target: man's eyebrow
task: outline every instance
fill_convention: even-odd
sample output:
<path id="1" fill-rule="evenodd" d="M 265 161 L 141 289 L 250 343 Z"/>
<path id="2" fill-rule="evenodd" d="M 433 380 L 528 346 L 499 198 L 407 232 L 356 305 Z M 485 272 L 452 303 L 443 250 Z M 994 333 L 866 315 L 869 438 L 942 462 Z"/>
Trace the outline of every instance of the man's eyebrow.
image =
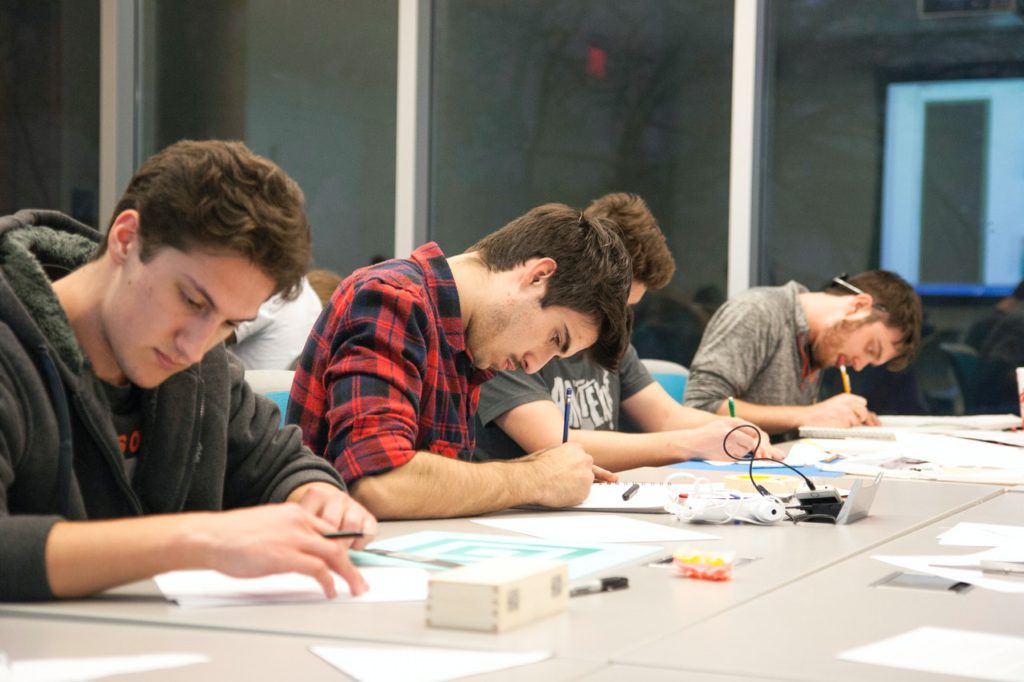
<path id="1" fill-rule="evenodd" d="M 567 324 L 563 323 L 564 336 L 563 337 L 563 342 L 560 349 L 561 353 L 567 353 L 571 345 L 571 336 Z"/>
<path id="2" fill-rule="evenodd" d="M 219 308 L 207 290 L 194 279 L 190 276 L 186 275 L 186 279 L 199 295 L 205 301 L 212 311 L 219 312 Z M 256 316 L 246 318 L 230 319 L 229 322 L 238 323 L 248 322 L 256 319 Z"/>

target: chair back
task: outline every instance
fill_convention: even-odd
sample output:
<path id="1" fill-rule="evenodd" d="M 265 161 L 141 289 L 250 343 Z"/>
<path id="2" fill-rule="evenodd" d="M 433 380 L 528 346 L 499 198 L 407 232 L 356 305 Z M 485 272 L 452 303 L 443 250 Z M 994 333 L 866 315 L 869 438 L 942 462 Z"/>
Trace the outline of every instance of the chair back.
<path id="1" fill-rule="evenodd" d="M 685 388 L 689 373 L 688 369 L 684 366 L 674 362 L 656 359 L 642 359 L 641 361 L 652 376 L 666 391 L 676 401 L 682 403 L 684 398 Z"/>
<path id="2" fill-rule="evenodd" d="M 955 375 L 960 386 L 965 405 L 965 412 L 972 415 L 977 402 L 976 392 L 979 356 L 977 351 L 971 346 L 961 343 L 952 343 L 942 342 L 939 347 L 949 357 L 952 362 Z"/>
<path id="3" fill-rule="evenodd" d="M 293 370 L 282 370 L 263 369 L 259 370 L 246 370 L 245 379 L 253 391 L 273 400 L 277 404 L 280 414 L 280 425 L 284 425 L 285 414 L 288 402 L 294 374 Z"/>

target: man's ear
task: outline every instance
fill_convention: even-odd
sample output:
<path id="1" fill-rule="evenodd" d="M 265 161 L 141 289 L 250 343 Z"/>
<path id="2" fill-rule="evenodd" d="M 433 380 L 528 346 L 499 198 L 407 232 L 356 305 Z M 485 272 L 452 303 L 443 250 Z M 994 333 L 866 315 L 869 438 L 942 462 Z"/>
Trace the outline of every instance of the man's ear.
<path id="1" fill-rule="evenodd" d="M 867 293 L 862 293 L 847 297 L 846 316 L 852 319 L 858 319 L 869 316 L 873 310 L 873 297 Z"/>
<path id="2" fill-rule="evenodd" d="M 107 252 L 116 264 L 123 264 L 128 256 L 130 248 L 134 243 L 138 248 L 139 238 L 139 214 L 133 208 L 122 212 L 116 217 L 106 235 L 107 245 Z"/>
<path id="3" fill-rule="evenodd" d="M 521 285 L 525 288 L 538 285 L 546 285 L 546 282 L 557 269 L 557 264 L 555 260 L 549 257 L 533 258 L 526 262 L 520 280 Z"/>

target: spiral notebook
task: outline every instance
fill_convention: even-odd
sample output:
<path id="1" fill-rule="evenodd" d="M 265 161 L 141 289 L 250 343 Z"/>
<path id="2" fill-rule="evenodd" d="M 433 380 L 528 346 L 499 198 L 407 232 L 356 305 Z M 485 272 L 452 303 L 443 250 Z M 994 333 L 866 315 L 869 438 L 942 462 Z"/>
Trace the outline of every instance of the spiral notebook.
<path id="1" fill-rule="evenodd" d="M 627 500 L 623 500 L 623 495 L 634 484 L 630 482 L 619 482 L 615 483 L 592 483 L 591 493 L 584 501 L 575 506 L 556 509 L 567 511 L 626 512 L 649 513 L 665 513 L 664 505 L 671 499 L 677 499 L 680 494 L 690 494 L 694 488 L 693 484 L 640 483 L 637 491 Z M 702 490 L 720 490 L 724 488 L 724 483 L 700 483 Z M 543 508 L 549 511 L 553 508 Z"/>

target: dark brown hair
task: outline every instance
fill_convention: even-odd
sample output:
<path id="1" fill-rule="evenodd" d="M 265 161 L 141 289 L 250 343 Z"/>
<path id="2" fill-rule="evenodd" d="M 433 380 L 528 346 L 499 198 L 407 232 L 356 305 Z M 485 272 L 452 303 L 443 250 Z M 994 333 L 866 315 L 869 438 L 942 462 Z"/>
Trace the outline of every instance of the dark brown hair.
<path id="1" fill-rule="evenodd" d="M 902 334 L 898 347 L 899 355 L 887 364 L 888 370 L 898 371 L 908 367 L 920 344 L 923 313 L 920 299 L 909 283 L 893 272 L 881 270 L 873 270 L 861 273 L 845 280 L 862 291 L 872 296 L 875 311 L 869 321 L 880 320 L 889 328 L 901 330 Z M 854 291 L 840 285 L 834 284 L 825 291 L 831 295 L 855 295 Z"/>
<path id="2" fill-rule="evenodd" d="M 605 219 L 585 216 L 583 212 L 561 204 L 546 204 L 533 209 L 470 247 L 466 252 L 476 252 L 490 271 L 507 271 L 533 258 L 551 257 L 558 266 L 549 280 L 541 303 L 542 307 L 561 306 L 583 314 L 594 320 L 598 328 L 597 340 L 587 353 L 600 366 L 614 370 L 628 345 L 632 326 L 632 318 L 627 302 L 632 276 L 629 256 L 614 224 Z"/>
<path id="3" fill-rule="evenodd" d="M 617 226 L 632 263 L 633 279 L 640 282 L 649 290 L 656 290 L 664 287 L 670 282 L 676 267 L 664 235 L 644 200 L 636 194 L 617 192 L 607 194 L 593 201 L 586 209 L 586 215 L 609 219 Z"/>
<path id="4" fill-rule="evenodd" d="M 145 161 L 134 175 L 115 209 L 111 224 L 124 210 L 135 209 L 140 216 L 141 259 L 149 262 L 161 248 L 170 247 L 186 252 L 193 250 L 244 257 L 275 282 L 275 293 L 292 300 L 301 290 L 301 278 L 311 265 L 311 234 L 305 211 L 303 193 L 296 183 L 274 163 L 253 153 L 241 142 L 184 140 L 171 145 Z M 106 249 L 105 240 L 97 252 L 98 259 Z"/>

